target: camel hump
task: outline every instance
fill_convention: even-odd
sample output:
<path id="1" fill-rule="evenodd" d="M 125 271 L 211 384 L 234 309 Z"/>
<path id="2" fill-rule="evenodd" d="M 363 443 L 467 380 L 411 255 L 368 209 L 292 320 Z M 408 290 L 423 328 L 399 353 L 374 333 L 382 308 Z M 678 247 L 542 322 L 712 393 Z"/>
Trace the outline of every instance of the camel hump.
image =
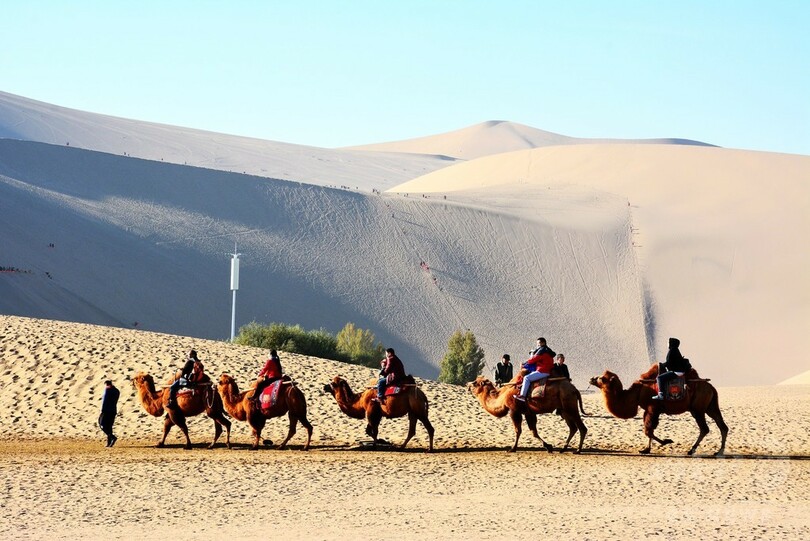
<path id="1" fill-rule="evenodd" d="M 416 383 L 415 379 L 411 374 L 407 374 L 409 375 L 404 376 L 401 381 L 400 383 L 404 385 L 404 384 L 408 384 L 415 385 Z"/>

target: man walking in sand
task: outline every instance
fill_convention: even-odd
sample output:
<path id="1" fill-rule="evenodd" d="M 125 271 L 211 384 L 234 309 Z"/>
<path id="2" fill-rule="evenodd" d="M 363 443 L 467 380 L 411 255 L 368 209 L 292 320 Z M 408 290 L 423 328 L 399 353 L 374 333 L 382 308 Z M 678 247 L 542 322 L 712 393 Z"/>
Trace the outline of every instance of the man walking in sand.
<path id="1" fill-rule="evenodd" d="M 98 422 L 100 427 L 107 436 L 107 442 L 106 447 L 112 447 L 118 439 L 113 433 L 113 427 L 117 411 L 117 403 L 120 393 L 118 389 L 113 384 L 111 380 L 105 380 L 105 390 L 103 395 L 101 413 Z"/>

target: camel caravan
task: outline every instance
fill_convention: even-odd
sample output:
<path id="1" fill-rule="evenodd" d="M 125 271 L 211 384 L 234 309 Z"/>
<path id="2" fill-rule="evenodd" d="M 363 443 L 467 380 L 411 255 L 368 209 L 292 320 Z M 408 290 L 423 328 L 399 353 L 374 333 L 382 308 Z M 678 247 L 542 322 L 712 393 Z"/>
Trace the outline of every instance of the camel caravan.
<path id="1" fill-rule="evenodd" d="M 225 428 L 227 448 L 231 448 L 230 435 L 231 422 L 226 415 L 248 424 L 253 432 L 252 450 L 272 445 L 272 441 L 261 438 L 266 420 L 287 415 L 289 422 L 288 434 L 277 448 L 284 449 L 295 434 L 299 423 L 307 430 L 303 450 L 310 450 L 313 427 L 307 418 L 307 399 L 289 376 L 283 374 L 277 353 L 273 349 L 257 380 L 241 392 L 233 376 L 223 373 L 215 385 L 205 372 L 193 349 L 184 367 L 173 376 L 167 387 L 157 390 L 152 375 L 139 373 L 132 379 L 143 408 L 152 416 L 165 415 L 163 434 L 156 447 L 163 447 L 171 427 L 177 426 L 186 438 L 185 449 L 192 449 L 186 419 L 204 413 L 214 421 L 214 437 L 208 448 L 213 448 Z M 466 386 L 486 412 L 497 418 L 508 416 L 513 424 L 515 439 L 508 452 L 517 451 L 524 417 L 530 431 L 546 451 L 553 452 L 554 447 L 542 439 L 537 430 L 537 416 L 544 413 L 559 416 L 569 427 L 569 435 L 559 452 L 566 452 L 577 432 L 580 438 L 572 453 L 581 454 L 588 430 L 582 419 L 585 414 L 580 391 L 572 384 L 563 355 L 557 355 L 548 347 L 544 338 L 539 338 L 537 347 L 513 378 L 508 354 L 496 369 L 496 383 L 480 375 Z M 653 440 L 663 446 L 673 443 L 671 439 L 661 439 L 654 434 L 662 414 L 678 415 L 689 411 L 699 426 L 699 436 L 687 454 L 692 455 L 709 431 L 706 414 L 714 420 L 721 434 L 721 445 L 715 456 L 723 456 L 728 430 L 719 408 L 717 389 L 697 373 L 680 353 L 678 339 L 671 338 L 666 362 L 654 364 L 625 390 L 616 374 L 609 371 L 590 379 L 590 383 L 602 392 L 607 410 L 616 418 L 631 419 L 643 409 L 643 429 L 649 443 L 639 453 L 650 454 Z M 322 390 L 334 398 L 340 411 L 352 418 L 365 420 L 365 433 L 372 439 L 371 447 L 376 449 L 380 442 L 379 427 L 382 418 L 409 417 L 408 433 L 399 448 L 404 449 L 416 433 L 417 422 L 422 424 L 429 437 L 427 452 L 433 451 L 434 429 L 428 417 L 429 407 L 428 399 L 413 377 L 405 374 L 404 366 L 390 347 L 381 363 L 379 378 L 357 394 L 343 377 L 335 376 Z"/>

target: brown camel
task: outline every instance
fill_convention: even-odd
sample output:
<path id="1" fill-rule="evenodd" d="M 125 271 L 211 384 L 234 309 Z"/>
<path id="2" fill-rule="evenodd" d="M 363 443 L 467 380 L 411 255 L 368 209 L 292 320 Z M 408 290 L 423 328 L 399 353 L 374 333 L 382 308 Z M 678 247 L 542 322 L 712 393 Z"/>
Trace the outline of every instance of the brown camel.
<path id="1" fill-rule="evenodd" d="M 535 437 L 540 439 L 546 450 L 552 451 L 553 447 L 542 440 L 536 431 L 536 415 L 558 411 L 569 427 L 569 436 L 561 452 L 567 449 L 575 433 L 579 430 L 580 438 L 578 448 L 573 452 L 577 455 L 581 452 L 587 429 L 580 417 L 581 395 L 574 385 L 567 379 L 549 381 L 546 385 L 544 396 L 531 398 L 525 403 L 515 400 L 519 390 L 514 381 L 498 389 L 486 378 L 480 376 L 474 381 L 467 385 L 487 412 L 497 417 L 502 417 L 508 413 L 514 425 L 516 437 L 513 447 L 508 451 L 515 452 L 521 432 L 521 414 L 526 416 L 527 424 Z"/>
<path id="2" fill-rule="evenodd" d="M 146 411 L 151 415 L 157 417 L 162 416 L 165 410 L 164 429 L 162 439 L 158 442 L 157 447 L 163 447 L 168 434 L 172 426 L 176 425 L 183 433 L 186 439 L 185 449 L 192 449 L 187 427 L 186 419 L 204 413 L 215 421 L 215 436 L 213 441 L 207 448 L 213 448 L 222 433 L 222 426 L 226 428 L 226 445 L 230 449 L 230 433 L 231 423 L 224 415 L 222 401 L 209 383 L 197 387 L 193 393 L 182 393 L 177 396 L 178 408 L 165 408 L 164 404 L 168 401 L 170 389 L 166 387 L 156 392 L 153 376 L 143 373 L 138 373 L 133 379 L 133 385 L 136 389 L 141 403 Z"/>
<path id="3" fill-rule="evenodd" d="M 429 451 L 433 450 L 434 429 L 428 418 L 428 400 L 424 393 L 416 386 L 412 377 L 408 376 L 409 386 L 405 387 L 403 392 L 385 398 L 382 403 L 371 400 L 376 397 L 376 390 L 372 388 L 366 390 L 359 395 L 352 392 L 347 382 L 339 376 L 335 376 L 330 383 L 324 386 L 324 391 L 330 393 L 336 400 L 341 410 L 350 417 L 358 419 L 367 419 L 366 433 L 373 439 L 375 448 L 378 440 L 378 428 L 382 417 L 391 418 L 398 418 L 408 414 L 409 428 L 407 436 L 400 448 L 404 449 L 409 441 L 415 435 L 417 419 L 421 422 L 429 434 Z"/>
<path id="4" fill-rule="evenodd" d="M 697 422 L 700 432 L 697 439 L 688 454 L 693 455 L 699 444 L 710 430 L 705 418 L 706 414 L 714 420 L 721 434 L 721 446 L 714 456 L 723 456 L 727 435 L 729 430 L 723 419 L 719 406 L 718 394 L 715 388 L 706 380 L 693 381 L 698 377 L 694 370 L 689 373 L 686 397 L 678 401 L 664 401 L 652 400 L 656 393 L 653 386 L 657 368 L 657 364 L 642 375 L 643 379 L 635 382 L 625 390 L 617 375 L 607 370 L 603 375 L 591 378 L 590 383 L 601 389 L 608 411 L 617 418 L 627 419 L 635 417 L 639 408 L 643 408 L 644 432 L 649 439 L 648 444 L 640 453 L 649 455 L 653 439 L 661 445 L 673 443 L 671 439 L 659 439 L 654 433 L 662 413 L 670 415 L 678 415 L 688 411 Z"/>
<path id="5" fill-rule="evenodd" d="M 287 377 L 282 381 L 276 404 L 269 410 L 265 412 L 251 399 L 254 388 L 249 389 L 240 393 L 238 386 L 233 377 L 223 373 L 219 380 L 218 390 L 227 411 L 231 416 L 240 421 L 247 421 L 252 429 L 254 438 L 252 449 L 257 451 L 261 438 L 261 434 L 267 419 L 281 416 L 287 413 L 289 420 L 289 428 L 287 436 L 279 446 L 279 449 L 283 449 L 296 432 L 296 428 L 299 421 L 307 431 L 307 440 L 303 450 L 309 450 L 313 427 L 307 419 L 307 406 L 303 392 L 290 381 Z"/>

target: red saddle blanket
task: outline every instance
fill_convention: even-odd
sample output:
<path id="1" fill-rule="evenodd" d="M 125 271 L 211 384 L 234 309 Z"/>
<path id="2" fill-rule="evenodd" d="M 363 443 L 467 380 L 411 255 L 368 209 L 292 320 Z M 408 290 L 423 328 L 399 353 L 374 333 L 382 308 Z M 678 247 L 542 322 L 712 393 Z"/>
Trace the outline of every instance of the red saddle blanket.
<path id="1" fill-rule="evenodd" d="M 686 396 L 686 378 L 683 376 L 678 376 L 668 381 L 663 392 L 665 400 L 672 401 L 683 400 Z M 659 391 L 657 383 L 653 385 L 654 390 Z"/>
<path id="2" fill-rule="evenodd" d="M 388 396 L 390 396 L 398 394 L 403 391 L 403 386 L 399 385 L 390 385 L 385 387 L 383 395 L 387 397 Z"/>
<path id="3" fill-rule="evenodd" d="M 278 401 L 278 397 L 282 382 L 282 380 L 277 380 L 263 389 L 259 399 L 260 406 L 262 410 L 268 410 L 275 406 Z"/>

